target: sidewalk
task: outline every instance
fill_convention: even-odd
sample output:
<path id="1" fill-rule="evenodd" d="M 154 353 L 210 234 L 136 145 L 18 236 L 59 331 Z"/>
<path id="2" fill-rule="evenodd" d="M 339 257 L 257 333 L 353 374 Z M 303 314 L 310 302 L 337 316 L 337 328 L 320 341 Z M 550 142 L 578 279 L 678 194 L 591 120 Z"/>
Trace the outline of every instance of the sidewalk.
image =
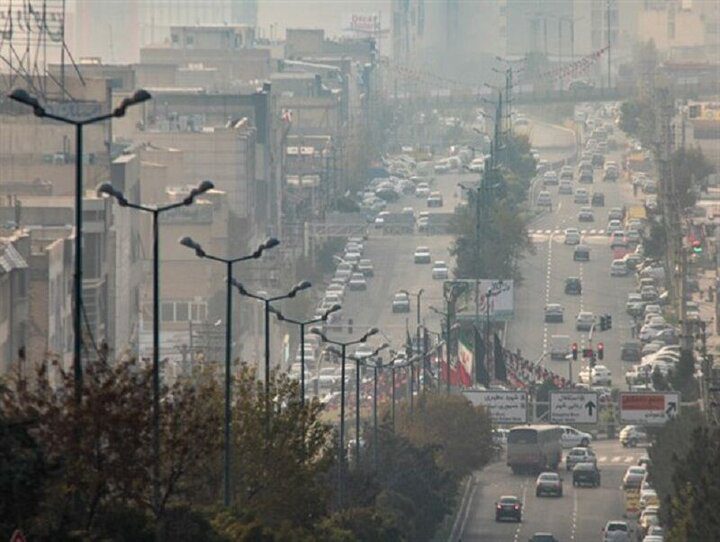
<path id="1" fill-rule="evenodd" d="M 698 303 L 701 320 L 706 321 L 707 349 L 709 353 L 720 354 L 720 336 L 716 331 L 716 301 L 717 291 L 713 296 L 713 301 L 709 301 L 708 297 L 709 287 L 716 288 L 716 281 L 718 276 L 715 271 L 706 270 L 698 275 L 698 283 L 700 288 L 700 292 L 694 293 L 692 299 Z"/>

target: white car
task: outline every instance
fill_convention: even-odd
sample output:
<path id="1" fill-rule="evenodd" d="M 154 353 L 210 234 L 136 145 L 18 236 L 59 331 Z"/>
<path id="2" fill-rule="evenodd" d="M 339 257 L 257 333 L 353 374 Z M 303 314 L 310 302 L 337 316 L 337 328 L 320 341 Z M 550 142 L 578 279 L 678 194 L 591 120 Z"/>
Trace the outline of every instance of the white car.
<path id="1" fill-rule="evenodd" d="M 606 366 L 602 365 L 596 365 L 591 371 L 592 384 L 605 385 L 610 386 L 612 382 L 612 377 L 611 372 Z"/>
<path id="2" fill-rule="evenodd" d="M 353 273 L 349 281 L 348 285 L 349 289 L 354 291 L 365 290 L 367 289 L 367 282 L 363 273 Z"/>
<path id="3" fill-rule="evenodd" d="M 611 249 L 620 248 L 627 248 L 628 244 L 624 231 L 621 230 L 611 233 L 610 246 Z"/>
<path id="4" fill-rule="evenodd" d="M 432 278 L 436 280 L 447 280 L 449 276 L 449 271 L 447 265 L 445 261 L 435 261 L 433 265 L 432 272 Z"/>
<path id="5" fill-rule="evenodd" d="M 392 303 L 392 313 L 405 313 L 410 312 L 410 301 L 407 293 L 400 292 L 395 294 Z"/>
<path id="6" fill-rule="evenodd" d="M 602 531 L 603 535 L 603 542 L 631 542 L 630 533 L 630 528 L 627 522 L 623 521 L 608 521 Z"/>
<path id="7" fill-rule="evenodd" d="M 561 443 L 563 448 L 585 447 L 589 446 L 592 441 L 592 436 L 588 433 L 582 432 L 570 426 L 560 426 L 560 429 L 563 431 L 561 435 Z"/>
<path id="8" fill-rule="evenodd" d="M 594 323 L 595 319 L 593 312 L 584 311 L 577 314 L 576 320 L 576 331 L 589 331 Z"/>
<path id="9" fill-rule="evenodd" d="M 483 173 L 485 169 L 485 158 L 483 157 L 481 158 L 475 158 L 470 164 L 468 168 L 471 172 L 479 173 Z"/>
<path id="10" fill-rule="evenodd" d="M 589 204 L 589 194 L 587 190 L 583 188 L 579 188 L 575 191 L 574 198 L 574 202 L 580 204 Z"/>
<path id="11" fill-rule="evenodd" d="M 430 249 L 425 246 L 420 246 L 416 248 L 414 255 L 414 263 L 419 264 L 431 263 L 431 258 Z"/>
<path id="12" fill-rule="evenodd" d="M 576 228 L 567 228 L 564 233 L 565 237 L 563 242 L 568 245 L 578 245 L 581 241 L 581 236 L 580 231 Z"/>
<path id="13" fill-rule="evenodd" d="M 559 186 L 558 190 L 558 194 L 565 195 L 573 195 L 573 185 L 572 181 L 568 180 L 561 180 Z"/>
<path id="14" fill-rule="evenodd" d="M 543 184 L 544 186 L 553 185 L 557 185 L 558 183 L 558 176 L 556 172 L 551 170 L 552 171 L 546 171 L 543 175 Z"/>
<path id="15" fill-rule="evenodd" d="M 424 182 L 420 182 L 422 183 L 418 183 L 415 194 L 417 198 L 427 198 L 430 194 L 431 191 L 428 183 Z"/>
<path id="16" fill-rule="evenodd" d="M 610 268 L 610 276 L 626 276 L 629 271 L 627 267 L 626 262 L 622 259 L 616 259 L 612 261 Z"/>

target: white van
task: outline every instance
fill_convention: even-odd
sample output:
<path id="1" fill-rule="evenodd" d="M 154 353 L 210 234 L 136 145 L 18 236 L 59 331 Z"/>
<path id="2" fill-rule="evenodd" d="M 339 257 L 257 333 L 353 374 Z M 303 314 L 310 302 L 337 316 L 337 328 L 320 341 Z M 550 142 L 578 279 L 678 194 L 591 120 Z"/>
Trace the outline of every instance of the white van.
<path id="1" fill-rule="evenodd" d="M 566 360 L 567 356 L 571 354 L 570 347 L 570 337 L 567 335 L 552 335 L 550 339 L 550 347 L 549 352 L 551 360 L 557 360 L 562 361 Z"/>

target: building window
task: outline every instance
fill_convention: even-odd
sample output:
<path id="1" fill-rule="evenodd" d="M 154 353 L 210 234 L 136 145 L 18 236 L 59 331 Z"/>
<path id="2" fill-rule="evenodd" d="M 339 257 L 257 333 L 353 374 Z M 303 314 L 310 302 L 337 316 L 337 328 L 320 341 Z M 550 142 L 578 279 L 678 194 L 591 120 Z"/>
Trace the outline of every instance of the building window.
<path id="1" fill-rule="evenodd" d="M 161 320 L 164 322 L 173 322 L 175 319 L 174 303 L 170 302 L 163 302 L 161 306 Z"/>
<path id="2" fill-rule="evenodd" d="M 187 321 L 189 314 L 188 303 L 184 302 L 175 302 L 175 321 Z"/>
<path id="3" fill-rule="evenodd" d="M 192 322 L 202 322 L 206 320 L 207 316 L 207 307 L 205 303 L 192 303 Z"/>

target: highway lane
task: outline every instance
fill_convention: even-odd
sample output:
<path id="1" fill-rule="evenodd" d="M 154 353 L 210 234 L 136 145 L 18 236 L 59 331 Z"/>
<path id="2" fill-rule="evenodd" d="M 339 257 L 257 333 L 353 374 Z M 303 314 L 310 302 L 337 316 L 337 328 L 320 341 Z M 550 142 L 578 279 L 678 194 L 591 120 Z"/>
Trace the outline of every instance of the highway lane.
<path id="1" fill-rule="evenodd" d="M 631 337 L 631 320 L 624 310 L 627 293 L 633 291 L 635 284 L 633 276 L 611 278 L 609 269 L 613 258 L 605 230 L 607 223 L 607 214 L 611 207 L 633 204 L 632 188 L 626 181 L 602 182 L 602 171 L 597 169 L 593 185 L 579 185 L 576 181 L 573 187 L 586 186 L 590 192 L 599 190 L 605 194 L 605 207 L 594 207 L 595 221 L 590 223 L 578 222 L 577 213 L 584 204 L 576 204 L 571 195 L 559 195 L 556 187 L 548 187 L 553 198 L 553 210 L 538 217 L 529 227 L 530 235 L 538 253 L 524 258 L 519 267 L 525 281 L 516 289 L 516 303 L 515 318 L 509 328 L 508 347 L 520 348 L 524 356 L 532 361 L 538 359 L 549 350 L 551 335 L 567 335 L 581 346 L 588 343 L 588 333 L 575 331 L 574 318 L 580 310 L 595 312 L 596 317 L 605 313 L 613 315 L 613 329 L 601 333 L 596 329 L 593 343 L 604 342 L 606 358 L 602 361 L 612 372 L 613 384 L 624 389 L 624 368 L 619 359 L 619 345 Z M 573 247 L 564 244 L 563 230 L 568 227 L 576 227 L 583 232 L 583 243 L 591 246 L 591 261 L 586 263 L 572 261 Z M 565 310 L 565 322 L 561 324 L 544 324 L 543 307 L 546 302 L 562 303 Z M 581 277 L 584 291 L 581 296 L 564 295 L 564 280 L 571 276 Z M 551 361 L 547 355 L 541 363 L 562 375 L 567 375 L 568 369 L 564 362 Z M 620 162 L 620 150 L 609 154 L 608 159 Z M 572 369 L 574 378 L 582 366 L 581 362 L 575 362 Z"/>
<path id="2" fill-rule="evenodd" d="M 526 541 L 536 532 L 552 532 L 561 542 L 576 541 L 581 542 L 600 539 L 600 533 L 607 520 L 622 519 L 624 511 L 623 496 L 620 487 L 622 477 L 627 467 L 636 464 L 639 457 L 645 453 L 642 449 L 623 449 L 617 441 L 600 441 L 593 445 L 598 457 L 598 465 L 601 472 L 601 486 L 597 488 L 573 487 L 571 473 L 566 471 L 563 463 L 559 471 L 563 479 L 563 497 L 536 497 L 534 491 L 535 475 L 513 475 L 502 459 L 493 463 L 476 476 L 476 482 L 470 491 L 470 499 L 462 526 L 460 540 L 464 542 L 483 542 Z M 494 518 L 494 504 L 501 495 L 516 495 L 524 502 L 522 523 L 496 522 Z"/>

